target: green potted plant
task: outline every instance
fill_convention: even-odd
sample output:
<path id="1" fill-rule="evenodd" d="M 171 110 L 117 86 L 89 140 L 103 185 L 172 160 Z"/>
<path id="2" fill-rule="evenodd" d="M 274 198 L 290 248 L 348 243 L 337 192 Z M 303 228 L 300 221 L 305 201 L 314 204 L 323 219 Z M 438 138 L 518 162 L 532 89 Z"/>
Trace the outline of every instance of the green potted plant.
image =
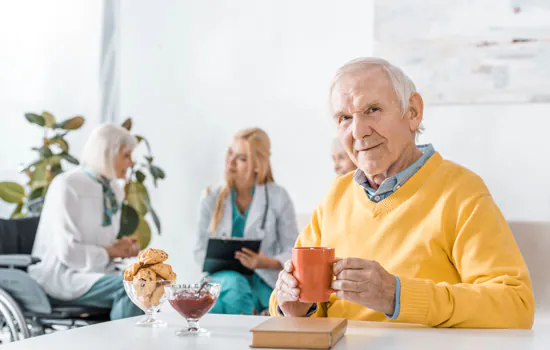
<path id="1" fill-rule="evenodd" d="M 44 198 L 50 184 L 54 177 L 63 172 L 63 167 L 62 160 L 75 165 L 79 164 L 78 160 L 69 153 L 70 150 L 69 145 L 65 138 L 69 132 L 80 129 L 86 120 L 82 116 L 77 116 L 70 118 L 58 123 L 55 117 L 50 113 L 45 111 L 41 114 L 29 113 L 25 113 L 25 118 L 31 123 L 43 128 L 43 137 L 40 145 L 31 149 L 37 152 L 37 159 L 23 168 L 21 172 L 25 173 L 28 177 L 27 187 L 28 191 L 21 185 L 14 182 L 0 182 L 0 197 L 7 202 L 17 204 L 11 216 L 13 218 L 17 218 L 40 215 Z"/>
<path id="2" fill-rule="evenodd" d="M 149 142 L 145 137 L 138 135 L 134 135 L 138 141 L 138 146 L 144 143 L 146 152 L 141 160 L 135 161 L 129 170 L 129 174 L 125 182 L 124 190 L 125 194 L 121 215 L 121 228 L 118 237 L 129 236 L 138 240 L 141 249 L 145 248 L 149 244 L 151 237 L 151 230 L 149 222 L 146 218 L 146 214 L 150 214 L 152 221 L 156 228 L 159 235 L 161 234 L 161 224 L 159 218 L 151 204 L 149 193 L 145 184 L 146 178 L 150 176 L 155 187 L 158 185 L 158 181 L 165 178 L 165 173 L 161 168 L 154 164 L 154 159 Z M 122 126 L 131 132 L 132 126 L 132 121 L 129 117 L 122 125 Z"/>

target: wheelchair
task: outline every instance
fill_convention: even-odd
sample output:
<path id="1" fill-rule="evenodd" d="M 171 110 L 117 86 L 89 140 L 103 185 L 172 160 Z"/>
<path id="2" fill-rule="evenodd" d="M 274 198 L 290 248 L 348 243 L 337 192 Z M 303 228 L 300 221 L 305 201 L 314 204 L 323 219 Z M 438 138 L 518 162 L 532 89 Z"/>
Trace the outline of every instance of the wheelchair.
<path id="1" fill-rule="evenodd" d="M 28 267 L 41 261 L 31 255 L 40 217 L 30 218 L 6 220 L 0 218 L 0 344 L 19 340 L 52 332 L 57 330 L 74 328 L 102 322 L 109 321 L 110 309 L 72 305 L 68 302 L 57 301 L 47 296 L 42 287 L 27 274 Z"/>

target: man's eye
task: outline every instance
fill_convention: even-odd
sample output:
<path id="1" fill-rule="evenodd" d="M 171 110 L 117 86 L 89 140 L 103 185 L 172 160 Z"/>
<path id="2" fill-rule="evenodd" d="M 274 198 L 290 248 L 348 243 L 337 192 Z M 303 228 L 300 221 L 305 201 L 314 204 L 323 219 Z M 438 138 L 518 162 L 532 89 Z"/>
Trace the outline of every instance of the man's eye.
<path id="1" fill-rule="evenodd" d="M 344 115 L 342 116 L 340 116 L 339 121 L 340 123 L 344 121 L 350 120 L 353 117 Z"/>
<path id="2" fill-rule="evenodd" d="M 373 113 L 377 111 L 380 111 L 380 108 L 376 107 L 372 107 L 368 109 L 368 113 Z"/>

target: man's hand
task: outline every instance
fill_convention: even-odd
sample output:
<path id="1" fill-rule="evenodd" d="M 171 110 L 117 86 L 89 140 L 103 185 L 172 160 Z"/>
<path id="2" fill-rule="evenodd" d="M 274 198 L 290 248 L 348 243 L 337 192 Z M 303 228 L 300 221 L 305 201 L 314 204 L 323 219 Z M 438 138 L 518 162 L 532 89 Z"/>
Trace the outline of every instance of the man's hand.
<path id="1" fill-rule="evenodd" d="M 334 265 L 334 274 L 337 278 L 332 283 L 332 287 L 336 292 L 336 296 L 341 299 L 347 300 L 386 314 L 387 315 L 393 315 L 395 310 L 395 304 L 396 282 L 395 277 L 386 271 L 378 262 L 356 258 L 349 258 L 341 260 Z"/>
<path id="2" fill-rule="evenodd" d="M 294 268 L 291 260 L 287 260 L 284 265 L 284 270 L 280 271 L 276 286 L 276 297 L 279 307 L 285 316 L 298 317 L 305 316 L 311 307 L 313 303 L 304 303 L 299 301 L 300 290 L 298 287 L 298 282 L 292 274 Z"/>
<path id="3" fill-rule="evenodd" d="M 239 260 L 241 264 L 247 268 L 252 270 L 259 269 L 269 269 L 278 270 L 282 268 L 282 267 L 279 261 L 273 258 L 267 256 L 261 252 L 257 253 L 247 248 L 243 248 L 242 250 L 235 253 L 235 259 Z"/>
<path id="4" fill-rule="evenodd" d="M 123 237 L 117 241 L 110 247 L 104 248 L 106 249 L 110 259 L 134 257 L 138 255 L 139 247 L 136 240 L 128 237 Z"/>

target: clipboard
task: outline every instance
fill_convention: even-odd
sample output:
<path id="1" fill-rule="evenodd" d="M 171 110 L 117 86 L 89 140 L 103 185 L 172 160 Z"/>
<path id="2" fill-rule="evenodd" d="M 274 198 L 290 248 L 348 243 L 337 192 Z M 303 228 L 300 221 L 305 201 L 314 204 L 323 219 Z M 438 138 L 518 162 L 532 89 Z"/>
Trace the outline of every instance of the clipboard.
<path id="1" fill-rule="evenodd" d="M 261 240 L 240 239 L 232 238 L 210 238 L 207 245 L 206 254 L 203 266 L 203 271 L 211 274 L 219 271 L 230 270 L 238 272 L 245 275 L 252 275 L 253 271 L 242 265 L 235 257 L 235 253 L 243 248 L 247 248 L 257 253 L 260 250 Z"/>

